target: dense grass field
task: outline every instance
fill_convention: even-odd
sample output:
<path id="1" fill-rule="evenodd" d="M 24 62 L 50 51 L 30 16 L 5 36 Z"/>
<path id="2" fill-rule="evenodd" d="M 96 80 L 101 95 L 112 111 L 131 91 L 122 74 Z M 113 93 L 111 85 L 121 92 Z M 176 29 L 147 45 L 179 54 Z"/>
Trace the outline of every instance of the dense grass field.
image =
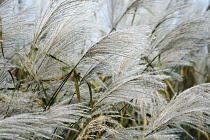
<path id="1" fill-rule="evenodd" d="M 45 5 L 44 10 L 35 5 L 26 5 L 20 0 L 0 0 L 0 105 L 0 140 L 90 140 L 179 140 L 210 140 L 210 49 L 209 45 L 210 39 L 210 15 L 208 7 L 200 7 L 189 1 L 163 0 L 53 0 Z"/>

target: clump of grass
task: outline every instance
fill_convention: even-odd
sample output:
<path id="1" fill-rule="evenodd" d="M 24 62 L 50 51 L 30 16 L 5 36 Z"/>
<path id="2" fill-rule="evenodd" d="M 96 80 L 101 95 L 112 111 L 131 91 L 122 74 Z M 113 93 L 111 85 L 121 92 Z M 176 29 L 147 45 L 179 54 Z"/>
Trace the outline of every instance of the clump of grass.
<path id="1" fill-rule="evenodd" d="M 209 13 L 202 16 L 196 14 L 186 17 L 184 13 L 191 6 L 184 3 L 176 3 L 174 7 L 170 9 L 170 5 L 173 5 L 173 1 L 166 3 L 135 0 L 127 4 L 122 1 L 117 5 L 110 1 L 101 2 L 69 0 L 51 3 L 44 15 L 35 21 L 27 19 L 26 15 L 34 14 L 36 8 L 23 9 L 15 14 L 13 10 L 12 0 L 6 0 L 1 6 L 1 47 L 2 51 L 1 58 L 1 76 L 0 82 L 5 85 L 1 88 L 0 101 L 1 111 L 0 127 L 0 139 L 63 139 L 67 140 L 92 139 L 163 139 L 194 138 L 190 131 L 197 131 L 197 138 L 209 139 L 210 113 L 210 83 L 196 85 L 194 74 L 194 62 L 192 62 L 193 53 L 200 47 L 205 46 L 208 42 L 209 34 L 206 29 L 210 28 L 208 23 Z M 156 16 L 154 21 L 142 22 L 137 20 L 143 7 L 151 16 Z M 160 5 L 165 14 L 155 15 L 151 6 L 156 3 Z M 113 10 L 102 12 L 96 8 L 101 6 L 102 11 L 104 5 Z M 105 18 L 110 20 L 102 26 L 96 25 L 101 21 L 106 21 Z M 130 20 L 129 26 L 122 21 L 126 19 Z"/>

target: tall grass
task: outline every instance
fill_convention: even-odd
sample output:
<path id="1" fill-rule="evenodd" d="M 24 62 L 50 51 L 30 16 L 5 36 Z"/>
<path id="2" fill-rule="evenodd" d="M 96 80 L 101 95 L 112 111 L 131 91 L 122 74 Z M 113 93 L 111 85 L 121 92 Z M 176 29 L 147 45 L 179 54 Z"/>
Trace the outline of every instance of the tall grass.
<path id="1" fill-rule="evenodd" d="M 195 12 L 188 15 L 192 4 L 173 1 L 149 1 L 145 0 L 123 1 L 92 1 L 68 0 L 51 2 L 44 14 L 38 18 L 29 18 L 37 13 L 37 8 L 23 8 L 14 12 L 15 5 L 13 0 L 6 0 L 0 5 L 1 30 L 0 34 L 1 44 L 1 55 L 0 80 L 1 84 L 0 103 L 0 139 L 50 139 L 55 140 L 60 139 L 69 140 L 92 139 L 135 139 L 146 140 L 155 139 L 159 140 L 184 139 L 209 139 L 210 127 L 210 85 L 207 80 L 198 83 L 196 69 L 200 66 L 209 68 L 208 64 L 200 64 L 197 60 L 198 53 L 203 49 L 208 48 L 210 23 L 208 10 L 203 16 Z M 205 79 L 209 79 L 208 75 L 209 70 L 202 70 Z M 210 52 L 206 51 L 205 57 L 208 58 Z M 157 4 L 159 8 L 151 8 Z"/>

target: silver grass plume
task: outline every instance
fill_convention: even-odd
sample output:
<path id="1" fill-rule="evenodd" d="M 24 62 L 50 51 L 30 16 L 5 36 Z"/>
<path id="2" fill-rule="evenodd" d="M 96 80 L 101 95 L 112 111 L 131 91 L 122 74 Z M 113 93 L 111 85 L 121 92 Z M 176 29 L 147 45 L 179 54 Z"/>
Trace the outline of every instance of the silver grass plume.
<path id="1" fill-rule="evenodd" d="M 147 139 L 160 139 L 162 135 L 159 134 L 161 133 L 165 133 L 166 137 L 168 134 L 168 139 L 172 138 L 175 135 L 172 133 L 181 132 L 186 132 L 183 128 L 183 126 L 189 126 L 198 130 L 204 133 L 209 133 L 210 119 L 210 109 L 209 107 L 210 103 L 209 99 L 210 95 L 210 85 L 208 82 L 207 84 L 203 84 L 196 86 L 193 87 L 185 91 L 174 96 L 172 100 L 166 105 L 164 109 L 160 110 L 158 114 L 154 115 L 154 118 L 151 119 L 151 123 L 147 129 L 147 130 L 142 138 Z M 170 132 L 170 129 L 174 129 L 174 130 Z M 190 138 L 194 139 L 192 136 Z"/>
<path id="2" fill-rule="evenodd" d="M 32 138 L 32 137 L 37 138 L 45 138 L 49 139 L 53 136 L 62 137 L 58 135 L 57 135 L 53 132 L 55 128 L 63 128 L 72 129 L 70 128 L 69 128 L 67 123 L 66 122 L 70 123 L 74 123 L 77 122 L 80 117 L 85 117 L 83 118 L 89 117 L 87 113 L 88 112 L 88 108 L 80 104 L 68 105 L 62 105 L 62 102 L 61 105 L 57 105 L 53 107 L 52 108 L 52 109 L 45 112 L 25 113 L 4 118 L 4 117 L 1 118 L 0 123 L 1 128 L 0 129 L 0 138 L 9 139 L 24 139 L 26 140 Z M 71 129 L 75 131 L 77 130 Z"/>

